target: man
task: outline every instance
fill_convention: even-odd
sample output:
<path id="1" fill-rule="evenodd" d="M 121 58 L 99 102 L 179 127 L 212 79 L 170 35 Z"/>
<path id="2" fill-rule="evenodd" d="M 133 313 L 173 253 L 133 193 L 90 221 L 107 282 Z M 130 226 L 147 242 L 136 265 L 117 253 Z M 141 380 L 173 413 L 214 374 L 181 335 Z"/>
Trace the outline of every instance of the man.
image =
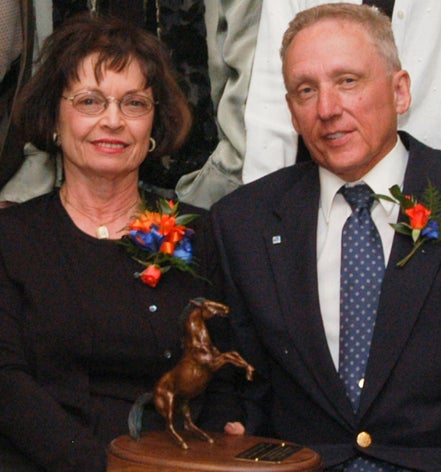
<path id="1" fill-rule="evenodd" d="M 430 179 L 435 187 L 441 188 L 441 151 L 432 150 L 406 133 L 397 134 L 397 116 L 406 112 L 411 102 L 409 74 L 401 68 L 388 17 L 369 7 L 341 3 L 316 7 L 297 14 L 285 35 L 282 52 L 286 97 L 295 130 L 302 136 L 313 160 L 283 169 L 239 189 L 213 206 L 214 229 L 225 273 L 228 301 L 232 308 L 232 324 L 243 356 L 256 367 L 258 380 L 243 393 L 249 409 L 247 431 L 252 434 L 267 433 L 311 447 L 322 455 L 326 468 L 338 470 L 400 470 L 441 471 L 441 364 L 440 360 L 441 314 L 441 244 L 425 243 L 402 268 L 396 265 L 413 249 L 412 237 L 394 232 L 389 224 L 404 221 L 397 204 L 380 198 L 373 203 L 371 214 L 368 207 L 351 209 L 350 194 L 364 192 L 369 185 L 368 197 L 388 194 L 392 185 L 399 185 L 404 193 L 420 198 Z M 363 282 L 352 295 L 349 291 L 354 280 Z M 359 223 L 358 232 L 347 241 L 348 233 Z M 366 243 L 362 253 L 348 247 Z M 353 351 L 350 340 L 355 338 L 359 352 Z M 355 255 L 358 259 L 348 269 L 347 262 Z M 353 365 L 358 369 L 354 377 L 348 376 Z M 361 301 L 357 297 L 369 286 Z"/>

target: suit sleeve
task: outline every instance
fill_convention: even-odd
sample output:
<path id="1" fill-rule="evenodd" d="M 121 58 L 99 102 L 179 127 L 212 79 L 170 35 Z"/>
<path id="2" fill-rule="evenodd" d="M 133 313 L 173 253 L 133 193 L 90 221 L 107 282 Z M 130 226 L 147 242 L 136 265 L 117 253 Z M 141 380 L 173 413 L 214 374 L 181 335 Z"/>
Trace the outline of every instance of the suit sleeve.
<path id="1" fill-rule="evenodd" d="M 208 431 L 222 431 L 227 422 L 244 421 L 244 411 L 238 394 L 237 379 L 245 376 L 244 370 L 236 368 L 227 364 L 215 373 L 214 377 L 207 387 L 201 403 L 197 420 L 198 425 Z M 214 242 L 211 223 L 208 213 L 204 212 L 200 227 L 196 231 L 200 236 L 203 249 L 198 255 L 201 273 L 210 281 L 207 285 L 205 296 L 215 301 L 224 302 L 224 290 L 219 258 Z M 231 329 L 227 319 L 215 317 L 207 321 L 207 325 L 213 345 L 221 352 L 232 351 Z"/>
<path id="2" fill-rule="evenodd" d="M 223 225 L 222 217 L 215 204 L 212 211 L 212 218 L 215 240 L 218 250 L 222 268 L 225 294 L 225 298 L 231 310 L 230 320 L 233 338 L 233 348 L 239 352 L 256 370 L 254 379 L 251 383 L 242 378 L 237 380 L 242 403 L 246 414 L 245 423 L 247 433 L 259 435 L 272 435 L 268 420 L 267 407 L 270 403 L 270 392 L 268 378 L 269 369 L 264 350 L 254 327 L 251 314 L 246 307 L 246 302 L 241 295 L 235 283 L 230 262 L 230 253 L 227 241 L 227 233 L 231 226 L 227 223 Z"/>

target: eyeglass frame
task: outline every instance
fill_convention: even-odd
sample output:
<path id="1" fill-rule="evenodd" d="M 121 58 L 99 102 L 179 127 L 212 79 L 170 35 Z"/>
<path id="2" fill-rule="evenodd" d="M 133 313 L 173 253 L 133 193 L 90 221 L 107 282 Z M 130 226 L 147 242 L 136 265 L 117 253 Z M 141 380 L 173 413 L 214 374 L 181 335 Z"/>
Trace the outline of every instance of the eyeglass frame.
<path id="1" fill-rule="evenodd" d="M 130 92 L 126 94 L 121 98 L 117 98 L 112 96 L 105 97 L 101 92 L 97 91 L 90 90 L 88 91 L 79 92 L 73 95 L 69 96 L 62 95 L 61 97 L 69 101 L 72 105 L 75 110 L 84 115 L 89 116 L 97 116 L 104 112 L 108 107 L 110 102 L 116 102 L 120 111 L 125 117 L 130 118 L 138 118 L 146 115 L 151 112 L 154 108 L 159 102 L 154 100 L 151 98 L 144 95 L 138 93 L 134 93 Z M 80 95 L 93 95 L 91 94 L 99 95 L 104 99 L 103 108 L 99 111 L 95 113 L 89 113 L 82 111 L 78 110 L 74 104 L 74 99 Z M 146 99 L 150 102 L 151 106 L 148 110 L 141 114 L 135 116 L 126 114 L 121 107 L 121 105 L 125 97 L 128 96 L 142 97 Z"/>

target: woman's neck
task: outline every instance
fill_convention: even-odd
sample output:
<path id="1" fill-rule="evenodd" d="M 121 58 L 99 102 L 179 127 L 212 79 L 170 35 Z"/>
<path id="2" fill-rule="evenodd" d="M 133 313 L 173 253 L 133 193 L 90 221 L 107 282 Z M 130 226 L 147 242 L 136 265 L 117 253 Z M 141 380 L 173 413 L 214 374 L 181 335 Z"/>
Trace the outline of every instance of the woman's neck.
<path id="1" fill-rule="evenodd" d="M 119 239 L 130 220 L 132 219 L 141 201 L 138 190 L 138 187 L 133 185 L 122 188 L 105 189 L 101 188 L 93 189 L 89 187 L 83 187 L 79 185 L 70 185 L 67 180 L 60 189 L 60 199 L 65 209 L 77 227 L 86 233 L 94 237 L 101 239 Z"/>

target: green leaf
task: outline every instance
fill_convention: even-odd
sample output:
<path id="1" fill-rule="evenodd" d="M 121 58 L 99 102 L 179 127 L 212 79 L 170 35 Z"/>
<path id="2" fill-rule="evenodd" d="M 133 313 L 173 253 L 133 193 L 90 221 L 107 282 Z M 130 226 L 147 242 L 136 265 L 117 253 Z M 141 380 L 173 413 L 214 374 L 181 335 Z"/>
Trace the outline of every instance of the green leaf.
<path id="1" fill-rule="evenodd" d="M 374 194 L 374 198 L 378 200 L 382 199 L 393 203 L 397 203 L 397 201 L 389 196 L 388 195 L 378 194 Z"/>
<path id="2" fill-rule="evenodd" d="M 431 210 L 432 214 L 431 213 L 431 218 L 437 221 L 441 221 L 441 192 L 434 186 L 430 180 L 428 180 L 428 185 L 423 194 L 421 200 L 424 206 Z"/>
<path id="3" fill-rule="evenodd" d="M 168 201 L 162 198 L 158 200 L 158 207 L 159 213 L 161 213 L 164 215 L 173 215 L 175 214 L 177 210 L 177 206 L 175 205 L 172 209 L 168 203 Z"/>
<path id="4" fill-rule="evenodd" d="M 412 234 L 412 228 L 408 225 L 405 223 L 398 223 L 396 224 L 390 224 L 390 225 L 395 231 L 399 233 L 407 236 L 411 236 Z"/>
<path id="5" fill-rule="evenodd" d="M 184 214 L 186 215 L 181 215 L 176 218 L 176 224 L 179 225 L 185 225 L 189 223 L 199 216 L 200 215 L 194 214 Z"/>
<path id="6" fill-rule="evenodd" d="M 404 197 L 404 196 L 399 185 L 393 185 L 393 186 L 389 188 L 389 190 L 391 194 L 396 200 L 401 201 Z"/>

